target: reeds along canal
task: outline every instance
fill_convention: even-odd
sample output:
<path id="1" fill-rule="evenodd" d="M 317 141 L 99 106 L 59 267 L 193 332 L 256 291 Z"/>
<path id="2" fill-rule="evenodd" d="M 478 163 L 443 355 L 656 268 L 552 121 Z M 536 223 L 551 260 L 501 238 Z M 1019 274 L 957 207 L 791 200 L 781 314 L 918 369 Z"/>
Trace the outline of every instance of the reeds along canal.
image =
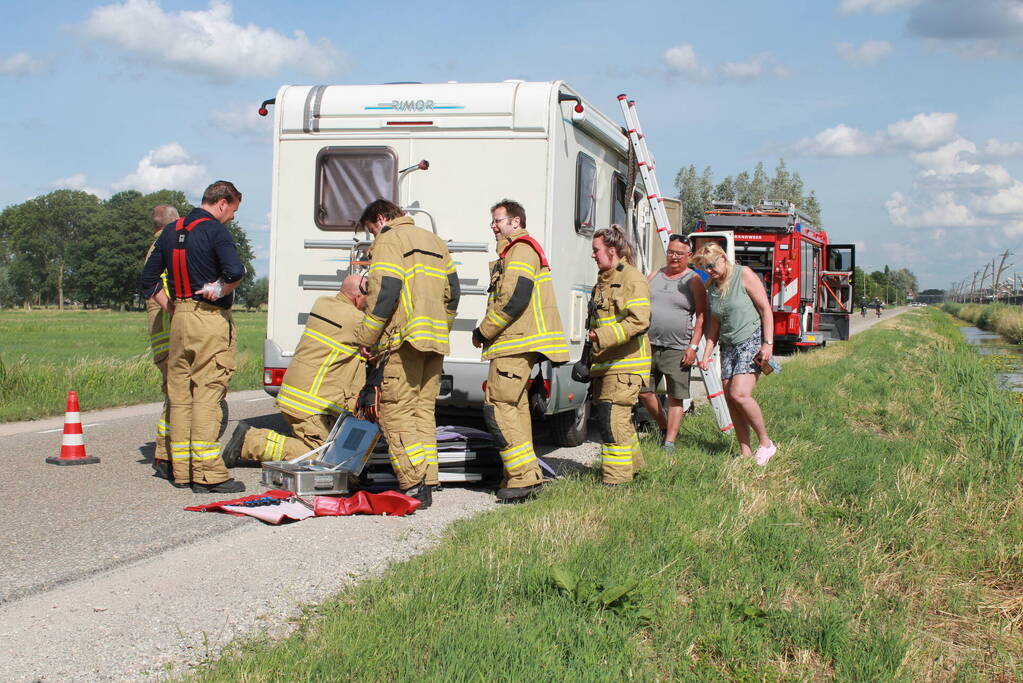
<path id="1" fill-rule="evenodd" d="M 987 331 L 971 326 L 960 327 L 961 332 L 968 343 L 973 346 L 993 370 L 999 385 L 1018 394 L 1017 398 L 1023 403 L 1023 345 L 1014 344 L 996 332 Z"/>

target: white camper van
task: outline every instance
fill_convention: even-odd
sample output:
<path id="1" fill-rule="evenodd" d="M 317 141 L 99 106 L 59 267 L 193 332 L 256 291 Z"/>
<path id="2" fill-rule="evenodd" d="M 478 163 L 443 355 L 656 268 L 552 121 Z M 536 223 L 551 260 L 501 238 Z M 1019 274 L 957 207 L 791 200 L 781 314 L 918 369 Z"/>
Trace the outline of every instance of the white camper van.
<path id="1" fill-rule="evenodd" d="M 620 127 L 564 83 L 511 81 L 500 83 L 391 84 L 360 86 L 282 86 L 273 103 L 274 133 L 269 313 L 265 355 L 264 387 L 275 394 L 315 298 L 336 290 L 351 266 L 352 248 L 370 239 L 356 223 L 365 205 L 380 196 L 401 205 L 420 225 L 447 241 L 458 271 L 462 294 L 438 400 L 442 410 L 479 412 L 488 367 L 471 343 L 471 333 L 485 312 L 490 261 L 496 258 L 489 208 L 504 197 L 519 201 L 526 209 L 528 230 L 543 246 L 552 265 L 554 286 L 573 360 L 578 359 L 583 346 L 589 293 L 597 275 L 589 247 L 593 231 L 614 223 L 630 225 L 641 252 L 651 254 L 649 209 L 638 186 L 627 200 L 628 142 Z M 571 364 L 555 368 L 545 364 L 532 384 L 534 417 L 545 417 L 556 443 L 575 446 L 586 438 L 587 386 L 570 380 Z"/>

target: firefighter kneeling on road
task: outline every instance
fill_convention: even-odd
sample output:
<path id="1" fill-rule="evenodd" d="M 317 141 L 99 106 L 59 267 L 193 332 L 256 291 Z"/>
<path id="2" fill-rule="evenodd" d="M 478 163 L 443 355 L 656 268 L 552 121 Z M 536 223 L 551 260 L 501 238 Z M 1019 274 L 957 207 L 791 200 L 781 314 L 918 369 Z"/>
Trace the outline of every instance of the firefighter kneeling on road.
<path id="1" fill-rule="evenodd" d="M 491 228 L 497 240 L 499 259 L 491 264 L 490 296 L 485 316 L 473 333 L 473 346 L 483 347 L 483 358 L 490 360 L 484 407 L 485 422 L 494 437 L 504 466 L 505 476 L 496 496 L 503 500 L 526 499 L 541 488 L 543 480 L 541 470 L 533 449 L 528 387 L 534 364 L 545 358 L 558 365 L 569 360 L 568 350 L 552 287 L 550 268 L 542 247 L 527 233 L 525 211 L 521 205 L 511 200 L 504 200 L 493 206 Z"/>
<path id="2" fill-rule="evenodd" d="M 375 238 L 371 251 L 367 307 L 355 339 L 367 356 L 373 346 L 382 375 L 380 390 L 379 423 L 387 442 L 392 466 L 402 492 L 421 501 L 420 510 L 431 506 L 433 487 L 439 484 L 435 408 L 440 386 L 443 358 L 449 351 L 449 335 L 460 297 L 459 281 L 446 244 L 434 234 L 419 227 L 397 205 L 379 198 L 366 207 L 359 221 Z"/>
<path id="3" fill-rule="evenodd" d="M 246 421 L 239 422 L 223 452 L 225 464 L 230 468 L 240 463 L 255 465 L 262 461 L 293 460 L 322 445 L 341 410 L 354 411 L 359 392 L 365 382 L 365 362 L 354 339 L 366 305 L 366 279 L 361 275 L 351 275 L 344 280 L 338 295 L 318 298 L 309 314 L 305 329 L 282 381 L 276 404 L 290 425 L 293 436 L 289 437 L 272 430 L 251 428 Z"/>
<path id="4" fill-rule="evenodd" d="M 602 439 L 601 459 L 604 484 L 611 486 L 629 482 L 644 464 L 642 454 L 632 420 L 632 412 L 640 391 L 649 379 L 651 363 L 651 353 L 646 333 L 650 323 L 650 292 L 647 278 L 631 264 L 634 260 L 633 251 L 625 234 L 618 225 L 595 232 L 592 242 L 592 254 L 600 272 L 593 291 L 588 322 L 589 340 L 592 345 L 592 362 L 590 373 L 593 380 L 592 394 Z"/>

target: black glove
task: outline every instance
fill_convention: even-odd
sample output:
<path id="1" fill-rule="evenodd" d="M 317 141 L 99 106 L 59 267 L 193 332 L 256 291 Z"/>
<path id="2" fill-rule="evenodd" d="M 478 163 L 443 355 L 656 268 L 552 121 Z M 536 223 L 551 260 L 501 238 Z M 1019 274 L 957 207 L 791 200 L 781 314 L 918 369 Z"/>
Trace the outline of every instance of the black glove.
<path id="1" fill-rule="evenodd" d="M 477 344 L 481 346 L 488 341 L 482 334 L 477 326 L 472 332 L 472 338 L 474 345 Z"/>

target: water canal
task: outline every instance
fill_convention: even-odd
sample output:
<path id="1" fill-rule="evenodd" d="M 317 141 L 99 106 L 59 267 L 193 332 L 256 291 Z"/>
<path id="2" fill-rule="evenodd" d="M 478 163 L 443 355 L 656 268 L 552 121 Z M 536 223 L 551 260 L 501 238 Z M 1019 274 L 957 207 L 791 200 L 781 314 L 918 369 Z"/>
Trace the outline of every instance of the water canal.
<path id="1" fill-rule="evenodd" d="M 986 331 L 973 326 L 965 326 L 960 328 L 961 332 L 968 343 L 974 347 L 980 355 L 984 356 L 994 371 L 996 379 L 1003 388 L 1023 394 L 1023 345 L 1017 345 L 1007 340 L 998 333 Z"/>

